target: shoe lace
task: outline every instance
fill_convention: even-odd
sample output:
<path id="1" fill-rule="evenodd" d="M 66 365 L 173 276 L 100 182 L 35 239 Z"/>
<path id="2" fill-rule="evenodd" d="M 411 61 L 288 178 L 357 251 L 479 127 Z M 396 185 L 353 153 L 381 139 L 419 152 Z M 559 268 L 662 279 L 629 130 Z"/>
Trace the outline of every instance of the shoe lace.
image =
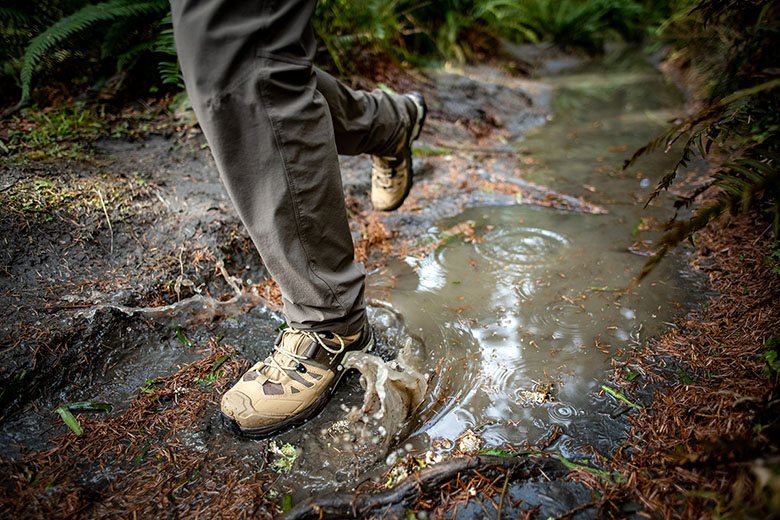
<path id="1" fill-rule="evenodd" d="M 375 156 L 373 162 L 373 171 L 374 179 L 378 185 L 384 188 L 392 188 L 395 183 L 401 180 L 398 174 L 398 169 L 402 164 L 405 158 L 401 157 L 385 157 Z"/>
<path id="2" fill-rule="evenodd" d="M 284 358 L 290 359 L 287 364 L 281 364 L 276 355 L 272 354 L 265 360 L 259 370 L 263 370 L 266 367 L 276 368 L 279 372 L 280 376 L 290 370 L 295 369 L 300 362 L 307 358 L 284 347 L 285 342 L 285 338 L 289 335 L 301 334 L 312 341 L 318 343 L 323 349 L 332 354 L 339 354 L 346 348 L 346 344 L 340 335 L 333 333 L 331 334 L 339 341 L 339 348 L 332 347 L 325 343 L 320 335 L 315 332 L 298 330 L 288 326 L 283 332 L 282 340 L 278 344 L 274 346 L 274 351 Z M 266 374 L 269 382 L 281 384 L 281 379 L 275 379 Z"/>

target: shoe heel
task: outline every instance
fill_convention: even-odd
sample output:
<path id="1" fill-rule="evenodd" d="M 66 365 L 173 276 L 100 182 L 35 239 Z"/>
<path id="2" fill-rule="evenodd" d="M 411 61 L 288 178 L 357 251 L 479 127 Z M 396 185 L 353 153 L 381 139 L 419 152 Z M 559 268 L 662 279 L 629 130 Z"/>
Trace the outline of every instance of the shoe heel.
<path id="1" fill-rule="evenodd" d="M 364 347 L 360 350 L 348 351 L 341 360 L 340 365 L 343 367 L 352 355 L 359 353 L 363 353 L 367 352 L 373 348 L 374 344 L 374 335 L 372 330 L 370 339 L 366 343 Z M 336 383 L 333 386 L 334 390 L 344 376 L 348 370 L 342 369 L 340 373 L 337 377 Z"/>

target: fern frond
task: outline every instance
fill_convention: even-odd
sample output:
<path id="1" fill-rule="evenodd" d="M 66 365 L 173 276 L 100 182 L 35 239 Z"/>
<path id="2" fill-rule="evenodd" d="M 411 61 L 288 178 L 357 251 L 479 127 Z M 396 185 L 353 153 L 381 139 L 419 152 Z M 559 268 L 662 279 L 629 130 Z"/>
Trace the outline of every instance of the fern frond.
<path id="1" fill-rule="evenodd" d="M 112 1 L 86 6 L 73 14 L 59 20 L 53 25 L 31 40 L 25 51 L 20 75 L 22 90 L 22 97 L 20 101 L 20 106 L 26 104 L 30 96 L 32 79 L 36 68 L 46 55 L 50 51 L 72 36 L 85 30 L 97 23 L 115 21 L 122 18 L 129 18 L 145 16 L 164 12 L 168 7 L 168 3 L 163 0 L 110 0 Z"/>
<path id="2" fill-rule="evenodd" d="M 5 22 L 10 22 L 18 24 L 22 24 L 29 23 L 33 21 L 33 17 L 23 12 L 13 8 L 7 7 L 0 7 L 0 22 L 7 23 Z"/>
<path id="3" fill-rule="evenodd" d="M 659 250 L 645 262 L 634 284 L 638 284 L 657 266 L 670 250 L 688 238 L 727 211 L 732 206 L 729 197 L 720 197 L 716 200 L 696 209 L 694 216 L 688 220 L 672 222 L 668 230 L 659 241 Z"/>
<path id="4" fill-rule="evenodd" d="M 671 222 L 667 231 L 659 242 L 659 249 L 644 265 L 637 279 L 637 283 L 647 276 L 670 250 L 725 213 L 747 212 L 768 202 L 775 216 L 775 236 L 777 236 L 777 224 L 780 220 L 780 156 L 769 149 L 753 149 L 751 157 L 739 158 L 724 164 L 722 169 L 714 175 L 715 185 L 723 189 L 714 201 L 696 209 L 693 217 L 689 220 Z M 755 157 L 764 158 L 760 160 Z"/>

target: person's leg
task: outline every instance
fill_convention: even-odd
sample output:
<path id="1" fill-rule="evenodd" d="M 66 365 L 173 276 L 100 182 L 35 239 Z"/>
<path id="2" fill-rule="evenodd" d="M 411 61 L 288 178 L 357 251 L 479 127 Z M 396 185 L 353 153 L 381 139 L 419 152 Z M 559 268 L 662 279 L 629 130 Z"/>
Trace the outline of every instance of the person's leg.
<path id="1" fill-rule="evenodd" d="M 318 82 L 311 64 L 314 51 L 314 39 L 308 21 L 314 9 L 315 0 L 267 2 L 244 2 L 225 0 L 172 0 L 175 37 L 185 82 L 199 122 L 207 138 L 226 187 L 267 268 L 281 289 L 286 320 L 294 328 L 349 334 L 359 331 L 364 321 L 364 269 L 354 261 L 352 240 L 348 225 L 334 134 L 328 103 L 318 89 Z"/>
<path id="2" fill-rule="evenodd" d="M 338 152 L 345 155 L 372 154 L 372 169 L 371 198 L 374 208 L 387 211 L 396 209 L 404 202 L 412 186 L 413 176 L 411 142 L 419 136 L 426 114 L 425 100 L 419 94 L 391 95 L 379 89 L 369 92 L 353 90 L 323 71 L 315 68 L 317 87 L 328 103 L 334 129 Z"/>
<path id="3" fill-rule="evenodd" d="M 176 43 L 185 83 L 200 124 L 209 143 L 224 183 L 268 270 L 281 288 L 288 327 L 278 337 L 269 356 L 255 365 L 222 397 L 221 408 L 226 423 L 239 434 L 261 438 L 306 421 L 323 407 L 343 375 L 345 358 L 374 345 L 364 310 L 364 269 L 354 261 L 353 244 L 348 226 L 334 132 L 327 102 L 318 90 L 311 64 L 315 42 L 308 22 L 316 0 L 279 0 L 275 2 L 227 0 L 171 0 Z"/>
<path id="4" fill-rule="evenodd" d="M 416 99 L 400 100 L 378 95 L 360 96 L 325 78 L 321 89 L 311 64 L 315 47 L 309 20 L 316 0 L 278 0 L 274 2 L 250 2 L 235 0 L 171 0 L 176 43 L 188 93 L 225 185 L 264 262 L 281 289 L 288 328 L 278 337 L 270 356 L 252 367 L 223 397 L 221 407 L 227 423 L 239 433 L 261 438 L 306 420 L 324 406 L 343 373 L 343 362 L 356 351 L 369 349 L 374 342 L 364 308 L 364 268 L 355 262 L 347 219 L 337 155 L 339 147 L 352 152 L 390 153 L 395 145 L 404 156 L 404 164 L 411 165 L 410 142 L 418 133 L 424 113 Z M 352 107 L 359 97 L 366 102 Z M 323 92 L 333 98 L 331 106 Z"/>
<path id="5" fill-rule="evenodd" d="M 333 123 L 338 153 L 344 155 L 370 154 L 384 156 L 394 153 L 410 126 L 410 115 L 414 109 L 413 102 L 406 96 L 389 94 L 379 89 L 370 92 L 353 90 L 323 70 L 314 67 L 317 87 L 327 101 Z"/>

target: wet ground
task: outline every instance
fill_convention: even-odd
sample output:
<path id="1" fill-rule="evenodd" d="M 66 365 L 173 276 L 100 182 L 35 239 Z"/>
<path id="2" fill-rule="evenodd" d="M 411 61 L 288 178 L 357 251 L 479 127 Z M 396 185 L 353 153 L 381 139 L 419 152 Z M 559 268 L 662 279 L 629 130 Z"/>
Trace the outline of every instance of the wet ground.
<path id="1" fill-rule="evenodd" d="M 3 325 L 4 414 L 0 429 L 6 497 L 37 494 L 20 480 L 20 465 L 34 466 L 35 454 L 72 435 L 52 410 L 65 403 L 88 400 L 112 403 L 109 420 L 130 417 L 139 401 L 169 388 L 169 376 L 195 364 L 203 372 L 185 393 L 173 385 L 171 411 L 200 399 L 203 405 L 172 431 L 137 432 L 127 452 L 143 461 L 148 453 L 179 453 L 180 461 L 199 453 L 198 466 L 217 464 L 268 477 L 260 501 L 290 493 L 294 504 L 309 496 L 387 480 L 379 476 L 406 453 L 464 454 L 478 449 L 535 446 L 594 467 L 617 448 L 629 429 L 625 416 L 634 408 L 603 391 L 613 367 L 696 301 L 702 290 L 687 272 L 684 253 L 670 258 L 641 286 L 626 291 L 669 215 L 660 205 L 642 206 L 655 180 L 638 171 L 623 172 L 618 166 L 633 150 L 657 134 L 667 120 L 682 112 L 683 96 L 650 64 L 632 55 L 566 69 L 537 81 L 506 77 L 493 68 L 434 71 L 422 87 L 431 101 L 431 116 L 415 156 L 417 181 L 411 197 L 397 213 L 376 215 L 366 202 L 371 164 L 367 158 L 343 158 L 343 176 L 358 249 L 367 253 L 369 311 L 379 339 L 376 355 L 396 369 L 422 376 L 427 387 L 422 404 L 409 413 L 399 401 L 405 386 L 380 402 L 393 424 L 369 424 L 375 444 L 361 443 L 343 422 L 348 411 L 364 404 L 358 375 L 347 380 L 323 413 L 305 426 L 279 435 L 273 442 L 296 447 L 289 472 L 268 462 L 283 459 L 268 443 L 235 439 L 220 427 L 216 399 L 247 362 L 265 356 L 281 318 L 262 303 L 274 300 L 263 271 L 225 196 L 201 137 L 190 133 L 135 142 L 106 141 L 97 144 L 106 192 L 117 187 L 136 190 L 129 201 L 115 194 L 109 230 L 98 205 L 85 209 L 62 208 L 46 219 L 17 210 L 4 213 L 8 232 L 3 296 L 9 309 Z M 541 519 L 591 501 L 590 491 L 575 482 L 540 479 L 511 483 L 506 515 L 537 507 Z M 126 463 L 97 455 L 57 492 L 66 498 L 73 489 L 122 489 Z M 5 170 L 2 185 L 13 187 L 29 178 L 77 180 L 91 175 L 91 166 L 46 166 Z M 210 503 L 200 491 L 207 477 L 189 476 L 187 506 Z M 659 153 L 642 166 L 659 172 L 671 159 Z M 485 511 L 473 502 L 457 513 L 468 519 Z M 63 250 L 61 230 L 71 220 L 73 229 Z M 99 435 L 84 415 L 85 436 Z M 41 240 L 28 240 L 35 228 L 42 230 Z M 625 377 L 643 377 L 626 365 Z M 464 438 L 475 439 L 471 449 L 458 443 Z M 627 398 L 640 403 L 650 391 Z"/>

